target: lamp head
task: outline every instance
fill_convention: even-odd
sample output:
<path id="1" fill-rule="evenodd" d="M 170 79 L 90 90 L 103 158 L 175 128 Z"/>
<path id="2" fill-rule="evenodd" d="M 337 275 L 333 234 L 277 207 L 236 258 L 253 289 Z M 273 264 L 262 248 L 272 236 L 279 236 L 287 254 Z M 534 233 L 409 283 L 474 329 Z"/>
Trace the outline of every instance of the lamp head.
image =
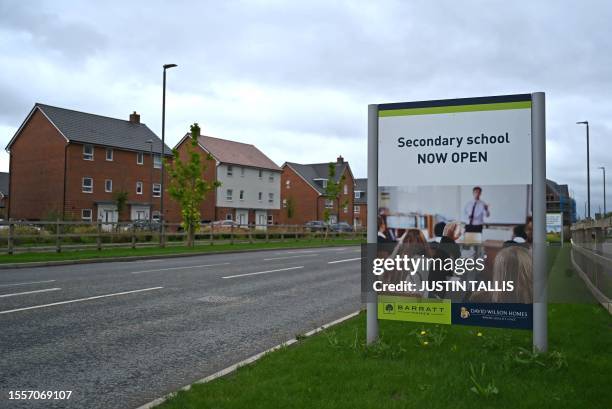
<path id="1" fill-rule="evenodd" d="M 588 125 L 588 121 L 578 121 L 580 122 L 576 122 L 576 124 L 583 124 Z"/>
<path id="2" fill-rule="evenodd" d="M 163 66 L 164 70 L 171 68 L 177 67 L 177 64 L 164 64 Z"/>

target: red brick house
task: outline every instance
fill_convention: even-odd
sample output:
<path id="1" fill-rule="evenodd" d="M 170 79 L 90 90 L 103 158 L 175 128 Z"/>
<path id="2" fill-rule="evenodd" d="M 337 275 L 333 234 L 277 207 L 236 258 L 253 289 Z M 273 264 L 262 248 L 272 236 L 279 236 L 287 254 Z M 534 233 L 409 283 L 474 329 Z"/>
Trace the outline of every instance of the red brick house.
<path id="1" fill-rule="evenodd" d="M 7 213 L 9 198 L 9 174 L 5 172 L 0 172 L 0 219 L 7 219 Z"/>
<path id="2" fill-rule="evenodd" d="M 325 195 L 329 171 L 329 163 L 301 164 L 287 162 L 282 166 L 281 197 L 282 205 L 280 215 L 281 223 L 301 225 L 309 221 L 323 220 L 326 207 L 330 212 L 330 223 L 339 222 L 345 222 L 352 225 L 354 221 L 354 178 L 348 162 L 344 161 L 343 157 L 339 156 L 334 164 L 336 168 L 336 182 L 344 175 L 345 179 L 340 196 L 339 204 L 348 203 L 338 210 L 338 201 L 327 198 Z"/>
<path id="3" fill-rule="evenodd" d="M 366 228 L 367 226 L 367 179 L 363 178 L 359 179 L 355 179 L 354 202 L 354 220 L 353 224 L 355 228 L 359 227 Z"/>
<path id="4" fill-rule="evenodd" d="M 140 122 L 140 116 L 135 112 L 129 116 L 129 120 L 123 120 L 36 103 L 5 149 L 10 153 L 10 201 L 8 215 L 14 219 L 39 220 L 58 218 L 69 220 L 99 220 L 110 222 L 121 220 L 149 219 L 159 216 L 161 189 L 160 185 L 162 149 L 161 140 L 145 124 Z M 117 191 L 127 191 L 127 205 L 122 214 L 118 214 L 114 197 Z M 172 210 L 166 193 L 165 198 L 166 220 Z M 166 146 L 163 153 L 166 157 L 171 156 L 171 150 Z"/>
<path id="5" fill-rule="evenodd" d="M 198 139 L 198 145 L 203 155 L 212 157 L 206 164 L 206 168 L 203 178 L 208 181 L 217 180 L 222 184 L 213 192 L 209 192 L 201 206 L 201 218 L 204 222 L 216 220 L 233 220 L 243 225 L 256 224 L 263 229 L 268 224 L 277 224 L 280 205 L 280 195 L 281 169 L 266 155 L 253 145 L 224 139 L 201 135 Z M 186 134 L 176 147 L 182 157 L 185 154 L 190 134 Z"/>

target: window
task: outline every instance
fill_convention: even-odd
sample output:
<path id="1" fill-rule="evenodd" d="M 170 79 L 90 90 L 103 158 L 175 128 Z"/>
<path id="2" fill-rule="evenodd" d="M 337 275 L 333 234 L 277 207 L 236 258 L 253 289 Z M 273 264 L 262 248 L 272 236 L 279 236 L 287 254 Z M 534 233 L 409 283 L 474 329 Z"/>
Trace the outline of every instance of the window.
<path id="1" fill-rule="evenodd" d="M 343 212 L 346 213 L 348 213 L 348 206 L 344 206 L 343 208 Z"/>
<path id="2" fill-rule="evenodd" d="M 325 202 L 325 207 L 329 209 L 332 209 L 334 206 L 333 200 L 329 199 L 326 199 Z"/>
<path id="3" fill-rule="evenodd" d="M 226 220 L 230 220 L 231 222 L 232 218 L 232 214 L 231 213 L 227 213 L 229 214 L 226 214 Z"/>
<path id="4" fill-rule="evenodd" d="M 139 181 L 137 182 L 136 183 L 136 194 L 140 194 L 139 195 L 143 194 L 143 182 Z"/>
<path id="5" fill-rule="evenodd" d="M 357 199 L 361 198 L 361 191 L 355 191 L 354 193 L 354 197 Z"/>
<path id="6" fill-rule="evenodd" d="M 154 154 L 153 157 L 153 164 L 154 168 L 159 169 L 161 169 L 162 165 L 162 156 L 159 154 Z"/>
<path id="7" fill-rule="evenodd" d="M 258 194 L 258 201 L 262 202 L 260 201 L 262 201 L 263 194 L 264 193 L 260 192 Z"/>
<path id="8" fill-rule="evenodd" d="M 245 195 L 244 194 L 244 190 L 240 190 L 239 196 L 240 200 L 244 200 Z"/>
<path id="9" fill-rule="evenodd" d="M 93 193 L 93 178 L 89 177 L 83 177 L 82 182 L 82 192 L 87 193 Z"/>
<path id="10" fill-rule="evenodd" d="M 322 180 L 322 184 L 323 188 L 327 188 L 327 185 L 328 181 L 329 180 L 326 179 Z"/>
<path id="11" fill-rule="evenodd" d="M 282 204 L 284 209 L 285 208 L 287 207 L 287 199 L 283 199 Z"/>
<path id="12" fill-rule="evenodd" d="M 273 215 L 268 215 L 268 225 L 272 225 L 273 223 Z"/>
<path id="13" fill-rule="evenodd" d="M 274 201 L 274 193 L 269 193 L 268 197 L 268 201 L 269 203 L 273 203 Z"/>
<path id="14" fill-rule="evenodd" d="M 152 212 L 152 219 L 156 221 L 160 221 L 161 215 L 160 211 L 156 211 L 158 210 Z"/>
<path id="15" fill-rule="evenodd" d="M 140 165 L 144 164 L 144 153 L 142 152 L 137 152 L 137 164 Z"/>
<path id="16" fill-rule="evenodd" d="M 94 160 L 94 149 L 93 145 L 83 145 L 83 159 L 86 160 Z"/>
<path id="17" fill-rule="evenodd" d="M 92 209 L 82 209 L 81 212 L 81 216 L 82 220 L 92 221 Z"/>
<path id="18" fill-rule="evenodd" d="M 274 182 L 274 173 L 270 172 L 269 177 L 269 182 Z"/>
<path id="19" fill-rule="evenodd" d="M 245 168 L 243 167 L 240 168 L 241 177 L 244 177 L 245 175 Z"/>
<path id="20" fill-rule="evenodd" d="M 154 197 L 160 197 L 161 195 L 161 184 L 159 183 L 153 183 L 152 186 L 152 192 Z"/>
<path id="21" fill-rule="evenodd" d="M 231 165 L 227 165 L 227 176 L 233 176 L 233 166 Z"/>
<path id="22" fill-rule="evenodd" d="M 286 180 L 285 186 L 286 184 L 286 189 L 290 189 L 291 183 L 291 181 L 290 180 Z"/>
<path id="23" fill-rule="evenodd" d="M 360 212 L 360 207 L 358 206 L 354 206 L 354 213 L 359 214 Z"/>
<path id="24" fill-rule="evenodd" d="M 105 182 L 105 192 L 112 192 L 112 180 L 110 179 L 106 179 Z"/>
<path id="25" fill-rule="evenodd" d="M 233 189 L 227 189 L 226 192 L 226 200 L 228 201 L 232 201 L 233 199 Z"/>
<path id="26" fill-rule="evenodd" d="M 343 191 L 344 195 L 347 195 L 348 193 L 348 186 L 345 184 L 343 187 Z"/>
<path id="27" fill-rule="evenodd" d="M 106 161 L 113 161 L 113 149 L 111 148 L 106 148 Z"/>
<path id="28" fill-rule="evenodd" d="M 263 177 L 263 171 L 264 170 L 260 169 L 258 171 L 258 176 L 261 180 Z"/>

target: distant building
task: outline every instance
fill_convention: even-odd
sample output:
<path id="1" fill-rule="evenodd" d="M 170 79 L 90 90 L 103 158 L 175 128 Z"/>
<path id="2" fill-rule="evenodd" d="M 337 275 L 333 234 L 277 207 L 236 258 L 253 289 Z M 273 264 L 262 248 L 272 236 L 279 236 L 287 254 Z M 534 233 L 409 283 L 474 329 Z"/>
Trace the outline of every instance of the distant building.
<path id="1" fill-rule="evenodd" d="M 219 180 L 222 185 L 213 192 L 209 193 L 200 209 L 202 221 L 223 220 L 234 220 L 242 225 L 251 224 L 263 225 L 270 224 L 276 224 L 280 207 L 280 197 L 281 169 L 268 157 L 254 145 L 207 136 L 199 136 L 198 145 L 205 155 L 211 154 L 211 159 L 207 161 L 207 167 L 203 176 L 207 181 Z M 186 150 L 189 133 L 177 144 L 176 148 L 182 155 Z"/>
<path id="2" fill-rule="evenodd" d="M 564 184 L 561 185 L 547 178 L 546 183 L 546 193 L 547 213 L 556 213 L 563 212 L 563 225 L 568 226 L 576 221 L 576 204 L 574 199 L 570 197 L 568 185 Z"/>
<path id="3" fill-rule="evenodd" d="M 171 150 L 165 146 L 162 154 L 162 142 L 145 124 L 140 122 L 140 116 L 135 112 L 129 115 L 129 120 L 123 120 L 36 103 L 5 149 L 10 153 L 10 198 L 8 216 L 14 219 L 41 220 L 55 218 L 74 220 L 114 222 L 120 220 L 148 219 L 159 216 L 161 201 L 161 173 L 162 155 L 171 156 Z M 114 195 L 119 191 L 127 191 L 127 205 L 122 214 L 118 214 Z"/>
<path id="4" fill-rule="evenodd" d="M 0 172 L 0 218 L 3 219 L 7 218 L 7 213 L 9 198 L 9 173 L 5 172 Z"/>
<path id="5" fill-rule="evenodd" d="M 354 200 L 354 223 L 353 223 L 355 227 L 367 227 L 367 179 L 363 178 L 364 179 L 355 179 Z"/>
<path id="6" fill-rule="evenodd" d="M 330 223 L 341 222 L 354 224 L 354 178 L 348 162 L 344 161 L 343 157 L 339 156 L 336 162 L 332 162 L 335 167 L 335 178 L 338 182 L 341 177 L 345 177 L 344 183 L 341 187 L 340 197 L 338 201 L 326 197 L 326 189 L 329 176 L 329 163 L 302 164 L 287 162 L 282 166 L 282 175 L 281 190 L 282 208 L 280 213 L 281 223 L 300 225 L 312 220 L 323 220 L 325 209 L 330 212 Z"/>

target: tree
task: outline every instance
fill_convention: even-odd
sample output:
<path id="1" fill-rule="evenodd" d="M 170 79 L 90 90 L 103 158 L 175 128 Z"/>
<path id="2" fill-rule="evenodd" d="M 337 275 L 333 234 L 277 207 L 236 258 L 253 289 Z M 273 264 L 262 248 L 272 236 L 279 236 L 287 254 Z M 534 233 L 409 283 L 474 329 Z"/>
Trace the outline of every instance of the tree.
<path id="1" fill-rule="evenodd" d="M 330 161 L 328 168 L 328 178 L 326 187 L 325 192 L 325 196 L 326 200 L 332 200 L 336 205 L 338 213 L 336 222 L 339 222 L 339 217 L 340 207 L 345 207 L 348 203 L 348 199 L 344 199 L 341 206 L 340 200 L 340 196 L 342 192 L 342 187 L 344 183 L 346 178 L 344 174 L 336 181 L 336 164 Z M 324 220 L 328 224 L 331 216 L 330 209 L 326 206 L 323 214 Z M 326 228 L 326 233 L 325 238 L 327 239 L 328 230 Z"/>
<path id="2" fill-rule="evenodd" d="M 202 176 L 206 168 L 206 164 L 202 160 L 198 146 L 198 139 L 200 135 L 200 126 L 195 122 L 190 128 L 191 135 L 186 148 L 186 153 L 183 161 L 177 149 L 173 149 L 173 157 L 172 164 L 166 161 L 164 165 L 168 170 L 169 184 L 168 191 L 171 197 L 178 202 L 181 208 L 182 226 L 187 233 L 187 245 L 191 247 L 194 245 L 194 238 L 196 230 L 200 222 L 200 206 L 208 192 L 220 186 L 219 181 L 205 181 Z M 210 153 L 206 159 L 212 160 Z"/>
<path id="3" fill-rule="evenodd" d="M 295 213 L 295 205 L 293 197 L 290 197 L 286 199 L 287 218 L 290 219 L 292 219 Z"/>
<path id="4" fill-rule="evenodd" d="M 118 216 L 117 220 L 120 221 L 120 218 L 123 211 L 126 207 L 128 198 L 128 192 L 122 189 L 113 194 L 113 200 L 115 204 L 117 210 Z"/>

